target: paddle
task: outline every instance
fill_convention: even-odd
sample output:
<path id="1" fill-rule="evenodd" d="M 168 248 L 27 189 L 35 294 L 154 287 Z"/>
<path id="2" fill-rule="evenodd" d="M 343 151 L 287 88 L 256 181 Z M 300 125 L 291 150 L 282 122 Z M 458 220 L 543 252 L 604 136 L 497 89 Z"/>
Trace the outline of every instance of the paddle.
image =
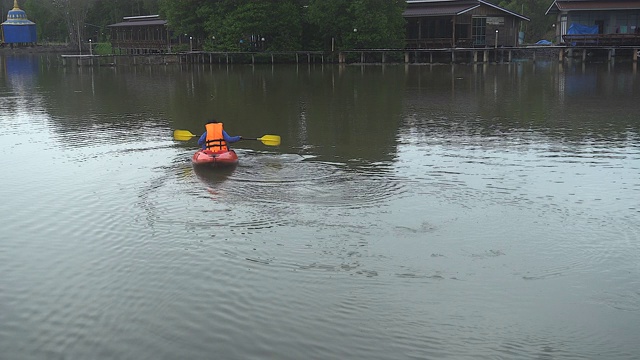
<path id="1" fill-rule="evenodd" d="M 196 136 L 196 135 L 187 130 L 174 130 L 174 134 L 173 135 L 174 139 L 182 141 L 190 140 L 192 137 Z"/>
<path id="2" fill-rule="evenodd" d="M 242 140 L 256 140 L 261 141 L 264 145 L 271 146 L 279 146 L 281 141 L 280 136 L 276 135 L 264 135 L 259 138 L 242 138 Z M 187 130 L 174 130 L 174 136 L 173 134 L 175 140 L 186 141 L 197 135 L 193 134 Z"/>
<path id="3" fill-rule="evenodd" d="M 271 146 L 279 146 L 281 141 L 280 136 L 276 135 L 263 135 L 262 137 L 258 138 L 244 138 L 243 136 L 242 140 L 256 140 L 261 141 L 264 145 Z"/>

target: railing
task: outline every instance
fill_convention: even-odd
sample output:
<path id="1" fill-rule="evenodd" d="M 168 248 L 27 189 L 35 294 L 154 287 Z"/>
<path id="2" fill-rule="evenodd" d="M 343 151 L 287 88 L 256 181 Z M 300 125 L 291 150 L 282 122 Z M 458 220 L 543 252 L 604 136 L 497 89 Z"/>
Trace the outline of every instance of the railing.
<path id="1" fill-rule="evenodd" d="M 576 46 L 632 46 L 636 45 L 640 46 L 640 34 L 568 34 L 562 36 L 564 42 L 569 45 Z"/>
<path id="2" fill-rule="evenodd" d="M 424 38 L 422 39 L 407 39 L 407 48 L 419 49 L 434 48 L 448 48 L 452 47 L 452 38 Z"/>
<path id="3" fill-rule="evenodd" d="M 164 46 L 166 48 L 168 41 L 166 40 L 112 40 L 111 42 L 113 47 L 134 48 L 140 48 L 145 47 L 152 48 L 157 47 L 159 48 Z"/>
<path id="4" fill-rule="evenodd" d="M 452 38 L 424 38 L 422 39 L 406 39 L 406 49 L 433 49 L 452 48 Z M 456 41 L 454 47 L 473 47 L 473 42 L 471 38 L 462 38 L 457 40 Z"/>

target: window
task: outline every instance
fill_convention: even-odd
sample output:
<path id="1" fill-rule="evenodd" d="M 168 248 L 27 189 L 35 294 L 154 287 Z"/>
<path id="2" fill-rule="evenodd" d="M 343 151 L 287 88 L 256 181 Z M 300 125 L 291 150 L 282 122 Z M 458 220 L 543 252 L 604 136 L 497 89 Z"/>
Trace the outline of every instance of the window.
<path id="1" fill-rule="evenodd" d="M 486 17 L 474 17 L 472 20 L 472 40 L 474 46 L 482 46 L 486 45 L 486 21 L 487 21 Z"/>

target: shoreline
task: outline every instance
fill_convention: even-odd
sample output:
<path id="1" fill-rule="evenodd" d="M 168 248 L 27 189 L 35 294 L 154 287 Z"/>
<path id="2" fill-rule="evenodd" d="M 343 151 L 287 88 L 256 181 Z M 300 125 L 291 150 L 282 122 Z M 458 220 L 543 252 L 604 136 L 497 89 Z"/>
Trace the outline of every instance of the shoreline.
<path id="1" fill-rule="evenodd" d="M 77 53 L 78 49 L 65 44 L 61 45 L 43 45 L 21 46 L 16 46 L 12 48 L 9 44 L 4 44 L 4 46 L 0 47 L 0 54 L 14 54 L 35 53 L 39 54 L 46 53 L 64 53 L 66 52 Z"/>
<path id="2" fill-rule="evenodd" d="M 207 52 L 199 51 L 176 53 L 164 53 L 125 55 L 107 54 L 99 55 L 95 54 L 87 60 L 89 54 L 80 52 L 76 47 L 65 44 L 24 46 L 12 48 L 6 45 L 0 48 L 0 55 L 62 55 L 62 63 L 74 63 L 79 66 L 150 65 L 177 63 L 262 64 L 313 63 L 378 64 L 431 64 L 450 63 L 465 64 L 488 63 L 507 63 L 525 60 L 536 61 L 558 61 L 575 60 L 592 63 L 603 62 L 636 62 L 637 58 L 632 49 L 620 48 L 614 50 L 607 48 L 602 49 L 574 47 L 570 48 L 554 46 L 536 46 L 515 48 L 441 49 L 409 49 L 399 50 L 367 49 L 349 50 L 333 53 L 326 53 L 310 51 L 268 52 Z"/>

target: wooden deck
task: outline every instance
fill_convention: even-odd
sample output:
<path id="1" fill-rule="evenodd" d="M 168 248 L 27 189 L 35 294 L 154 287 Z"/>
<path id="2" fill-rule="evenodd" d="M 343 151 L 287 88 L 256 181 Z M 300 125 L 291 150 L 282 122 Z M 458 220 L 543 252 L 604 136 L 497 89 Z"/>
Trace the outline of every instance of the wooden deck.
<path id="1" fill-rule="evenodd" d="M 215 52 L 193 51 L 194 52 L 172 53 L 116 54 L 98 55 L 89 54 L 73 55 L 61 55 L 61 60 L 64 65 L 91 66 L 147 65 L 188 64 L 253 64 L 268 63 L 272 64 L 279 63 L 325 63 L 331 55 L 324 52 L 316 51 L 267 52 Z"/>
<path id="2" fill-rule="evenodd" d="M 444 64 L 509 63 L 515 60 L 542 60 L 596 62 L 638 61 L 640 46 L 577 46 L 535 46 L 513 47 L 476 48 L 402 49 L 358 49 L 336 52 L 210 52 L 199 52 L 148 54 L 109 55 L 61 55 L 62 65 L 91 66 L 154 65 L 181 64 L 187 65 L 198 64 L 317 64 L 331 63 L 346 64 Z"/>

